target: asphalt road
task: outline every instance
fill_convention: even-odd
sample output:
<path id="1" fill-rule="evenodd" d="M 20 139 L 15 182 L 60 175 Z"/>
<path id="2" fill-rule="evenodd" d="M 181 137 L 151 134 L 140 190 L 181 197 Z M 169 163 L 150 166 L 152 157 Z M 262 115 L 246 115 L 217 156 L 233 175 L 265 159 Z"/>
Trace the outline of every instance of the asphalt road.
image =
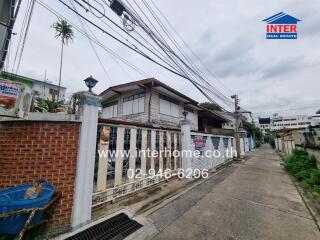
<path id="1" fill-rule="evenodd" d="M 248 160 L 243 164 L 234 164 L 183 195 L 169 204 L 148 216 L 160 233 L 153 238 L 157 240 L 180 239 L 241 239 L 246 240 L 255 239 L 300 239 L 307 240 L 320 239 L 320 233 L 316 225 L 303 202 L 303 201 L 289 177 L 280 166 L 280 159 L 270 147 L 264 146 L 249 154 Z"/>

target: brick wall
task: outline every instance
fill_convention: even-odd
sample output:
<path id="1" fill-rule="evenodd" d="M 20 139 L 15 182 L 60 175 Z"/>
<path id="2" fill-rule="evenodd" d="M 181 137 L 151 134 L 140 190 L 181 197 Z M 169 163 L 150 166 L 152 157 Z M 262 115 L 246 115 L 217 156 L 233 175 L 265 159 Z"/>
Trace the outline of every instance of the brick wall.
<path id="1" fill-rule="evenodd" d="M 10 122 L 0 122 L 0 188 L 4 188 L 17 185 L 23 183 L 30 183 L 34 180 L 39 178 L 48 180 L 51 183 L 62 193 L 62 197 L 56 207 L 50 226 L 56 228 L 61 228 L 68 227 L 71 222 L 71 218 L 76 170 L 80 123 L 76 122 L 62 122 L 10 121 Z"/>

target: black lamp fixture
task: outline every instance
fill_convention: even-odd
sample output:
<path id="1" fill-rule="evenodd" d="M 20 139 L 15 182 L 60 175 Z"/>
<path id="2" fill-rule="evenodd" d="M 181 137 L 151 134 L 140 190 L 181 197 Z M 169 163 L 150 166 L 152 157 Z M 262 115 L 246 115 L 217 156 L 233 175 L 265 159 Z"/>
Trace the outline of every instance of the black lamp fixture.
<path id="1" fill-rule="evenodd" d="M 182 113 L 185 119 L 187 119 L 188 112 L 187 111 L 183 111 Z"/>
<path id="2" fill-rule="evenodd" d="M 92 88 L 96 86 L 94 85 L 96 85 L 98 81 L 91 76 L 87 78 L 84 80 L 84 81 L 86 85 L 89 89 L 90 90 L 88 91 L 92 93 Z"/>

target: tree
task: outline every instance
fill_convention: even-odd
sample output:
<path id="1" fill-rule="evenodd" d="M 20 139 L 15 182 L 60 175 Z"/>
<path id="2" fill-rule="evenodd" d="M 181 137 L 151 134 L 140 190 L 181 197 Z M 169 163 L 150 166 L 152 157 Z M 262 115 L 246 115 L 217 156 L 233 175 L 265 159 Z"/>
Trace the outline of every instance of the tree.
<path id="1" fill-rule="evenodd" d="M 254 132 L 257 147 L 259 147 L 261 145 L 263 138 L 263 134 L 259 128 L 254 125 L 254 124 L 247 121 L 243 121 L 243 127 L 247 132 L 248 133 L 249 133 L 252 137 Z"/>
<path id="2" fill-rule="evenodd" d="M 209 102 L 204 102 L 199 104 L 200 106 L 209 110 L 213 110 L 222 111 L 222 108 L 217 104 Z"/>
<path id="3" fill-rule="evenodd" d="M 51 26 L 55 29 L 55 38 L 60 38 L 61 40 L 61 51 L 60 64 L 59 81 L 58 90 L 57 103 L 59 102 L 60 93 L 61 79 L 62 75 L 63 55 L 64 45 L 68 45 L 69 42 L 73 40 L 74 36 L 72 25 L 67 22 L 66 20 L 60 19 Z"/>

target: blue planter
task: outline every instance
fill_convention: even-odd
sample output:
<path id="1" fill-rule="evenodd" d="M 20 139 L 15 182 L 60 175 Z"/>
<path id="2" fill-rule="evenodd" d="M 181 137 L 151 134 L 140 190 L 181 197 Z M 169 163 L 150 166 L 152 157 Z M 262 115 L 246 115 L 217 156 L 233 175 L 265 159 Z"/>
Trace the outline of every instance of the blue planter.
<path id="1" fill-rule="evenodd" d="M 45 206 L 50 200 L 55 190 L 54 186 L 48 184 L 44 185 L 43 189 L 40 196 L 34 199 L 24 199 L 24 195 L 27 189 L 33 185 L 30 184 L 26 184 L 0 191 L 0 214 L 6 213 L 19 210 Z M 24 214 L 0 220 L 0 233 L 11 234 L 16 234 L 22 229 L 26 222 L 28 218 L 29 214 Z M 31 223 L 33 224 L 39 222 L 43 216 L 43 212 L 39 212 L 35 214 L 35 215 Z"/>

